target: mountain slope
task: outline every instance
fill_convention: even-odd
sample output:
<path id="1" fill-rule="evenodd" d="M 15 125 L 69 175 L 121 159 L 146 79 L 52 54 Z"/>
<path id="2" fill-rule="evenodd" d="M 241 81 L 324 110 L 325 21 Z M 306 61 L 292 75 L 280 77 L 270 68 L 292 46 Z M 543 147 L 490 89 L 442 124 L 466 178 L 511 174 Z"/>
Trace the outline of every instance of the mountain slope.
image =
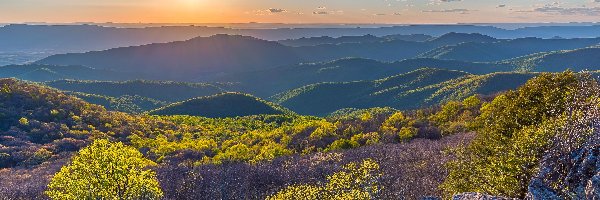
<path id="1" fill-rule="evenodd" d="M 91 94 L 95 94 L 113 97 L 118 97 L 126 95 L 133 96 L 140 96 L 168 102 L 173 102 L 182 101 L 191 98 L 201 96 L 209 96 L 223 92 L 225 91 L 218 86 L 204 83 L 189 83 L 175 82 L 153 81 L 145 81 L 141 80 L 120 82 L 102 81 L 84 81 L 63 80 L 59 81 L 45 82 L 45 84 L 52 87 L 66 91 L 79 92 Z"/>
<path id="2" fill-rule="evenodd" d="M 209 81 L 228 82 L 235 82 L 240 83 L 233 87 L 238 90 L 264 97 L 268 97 L 281 92 L 311 84 L 326 82 L 344 82 L 364 80 L 374 80 L 412 71 L 426 67 L 463 71 L 476 74 L 483 74 L 501 71 L 511 71 L 516 67 L 506 64 L 476 63 L 448 60 L 441 60 L 425 58 L 421 59 L 409 59 L 396 62 L 381 62 L 369 59 L 355 58 L 346 58 L 328 62 L 314 63 L 305 63 L 281 67 L 273 69 L 242 73 L 228 74 Z"/>
<path id="3" fill-rule="evenodd" d="M 274 101 L 300 114 L 316 115 L 321 116 L 343 108 L 391 107 L 402 110 L 415 109 L 436 104 L 450 100 L 460 100 L 475 94 L 490 95 L 495 93 L 517 88 L 535 75 L 537 73 L 525 73 L 505 72 L 482 75 L 474 75 L 463 72 L 429 68 L 425 68 L 411 72 L 374 81 L 367 81 L 336 83 L 325 83 L 315 84 L 281 93 L 272 97 Z"/>
<path id="4" fill-rule="evenodd" d="M 206 97 L 196 98 L 177 103 L 172 104 L 149 112 L 149 114 L 156 115 L 183 115 L 200 116 L 214 118 L 234 117 L 254 115 L 267 114 L 280 114 L 289 113 L 289 111 L 279 106 L 247 94 L 237 93 L 224 93 Z"/>
<path id="5" fill-rule="evenodd" d="M 199 37 L 185 41 L 129 47 L 83 53 L 64 54 L 51 56 L 36 62 L 40 64 L 73 65 L 82 65 L 102 69 L 108 69 L 118 71 L 139 73 L 155 79 L 177 80 L 181 81 L 198 80 L 202 81 L 208 78 L 224 74 L 245 72 L 270 69 L 280 66 L 291 65 L 303 62 L 316 62 L 332 60 L 347 57 L 357 57 L 374 59 L 384 61 L 395 61 L 414 57 L 443 45 L 480 41 L 483 36 L 470 34 L 453 34 L 441 36 L 437 39 L 421 42 L 396 40 L 379 42 L 328 44 L 314 46 L 296 47 L 285 46 L 276 42 L 267 41 L 245 36 L 218 35 L 210 37 Z"/>
<path id="6" fill-rule="evenodd" d="M 434 84 L 468 75 L 468 73 L 463 72 L 428 68 L 424 68 L 404 74 L 374 81 L 340 82 L 342 83 L 319 83 L 306 86 L 278 94 L 272 97 L 274 101 L 300 114 L 318 115 L 323 116 L 340 109 L 345 108 L 355 108 L 384 107 L 388 106 L 389 97 L 397 93 L 424 86 Z M 404 102 L 408 105 L 415 104 L 419 102 Z"/>
<path id="7" fill-rule="evenodd" d="M 473 42 L 463 43 L 455 45 L 443 46 L 423 54 L 420 57 L 457 60 L 477 62 L 487 62 L 503 60 L 540 52 L 563 50 L 582 48 L 599 44 L 600 42 L 600 38 L 578 39 L 551 39 L 529 38 L 522 38 L 520 39 L 508 40 L 489 43 L 475 43 Z"/>
<path id="8" fill-rule="evenodd" d="M 592 47 L 590 48 L 585 48 L 573 50 L 569 50 L 548 52 L 534 54 L 513 59 L 504 61 L 501 63 L 519 66 L 518 67 L 522 70 L 533 71 L 543 71 L 556 72 L 563 71 L 567 69 L 570 69 L 574 71 L 591 70 L 600 70 L 600 47 Z"/>
<path id="9" fill-rule="evenodd" d="M 130 73 L 122 73 L 109 70 L 97 69 L 81 66 L 68 66 L 46 65 L 28 64 L 30 65 L 9 65 L 0 67 L 0 78 L 7 78 L 12 77 L 24 80 L 35 81 L 40 82 L 66 79 L 85 80 L 115 80 L 115 81 L 141 78 L 143 76 L 134 75 Z"/>

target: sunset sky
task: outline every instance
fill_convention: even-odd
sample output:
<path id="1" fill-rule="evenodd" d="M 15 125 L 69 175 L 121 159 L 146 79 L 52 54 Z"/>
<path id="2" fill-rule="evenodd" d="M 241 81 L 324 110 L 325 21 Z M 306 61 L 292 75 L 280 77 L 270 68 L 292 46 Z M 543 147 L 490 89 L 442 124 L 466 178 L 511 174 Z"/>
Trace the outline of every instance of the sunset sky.
<path id="1" fill-rule="evenodd" d="M 511 0 L 499 1 L 477 0 L 0 0 L 0 23 L 42 22 L 112 22 L 177 23 L 217 23 L 250 22 L 307 23 L 461 23 L 514 22 L 600 22 L 600 0 L 571 0 L 559 1 L 537 0 Z"/>

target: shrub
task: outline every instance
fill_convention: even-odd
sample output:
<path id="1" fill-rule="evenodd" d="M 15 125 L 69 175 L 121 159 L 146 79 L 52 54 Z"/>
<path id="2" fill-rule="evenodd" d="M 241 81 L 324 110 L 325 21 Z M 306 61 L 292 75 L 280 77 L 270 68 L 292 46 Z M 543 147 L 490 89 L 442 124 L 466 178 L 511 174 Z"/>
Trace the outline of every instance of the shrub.
<path id="1" fill-rule="evenodd" d="M 474 109 L 479 108 L 482 102 L 481 101 L 476 94 L 467 98 L 462 101 L 463 106 L 467 109 Z"/>
<path id="2" fill-rule="evenodd" d="M 126 146 L 121 143 L 113 143 L 103 139 L 94 141 L 91 145 L 81 150 L 72 158 L 72 162 L 66 166 L 62 167 L 60 171 L 54 175 L 47 189 L 46 194 L 52 199 L 161 199 L 162 193 L 154 171 L 144 169 L 154 164 L 151 160 L 145 159 L 141 153 L 134 148 Z"/>
<path id="3" fill-rule="evenodd" d="M 407 119 L 402 112 L 396 112 L 386 120 L 385 120 L 383 124 L 382 123 L 381 131 L 387 133 L 395 133 L 401 128 L 404 126 L 406 126 L 407 120 Z"/>
<path id="4" fill-rule="evenodd" d="M 329 151 L 343 149 L 347 149 L 354 148 L 360 146 L 358 142 L 352 140 L 344 139 L 340 139 L 335 141 L 326 148 L 325 151 Z"/>
<path id="5" fill-rule="evenodd" d="M 400 141 L 405 141 L 410 139 L 414 137 L 418 134 L 418 129 L 413 127 L 405 127 L 401 128 L 398 134 Z"/>
<path id="6" fill-rule="evenodd" d="M 19 119 L 19 124 L 23 125 L 24 126 L 30 125 L 29 124 L 29 120 L 27 118 L 23 117 Z"/>
<path id="7" fill-rule="evenodd" d="M 382 188 L 379 185 L 379 181 L 381 174 L 379 171 L 379 164 L 370 159 L 365 159 L 360 164 L 352 163 L 344 166 L 343 170 L 327 177 L 327 183 L 314 185 L 298 185 L 290 186 L 267 198 L 269 200 L 312 199 L 320 199 L 324 200 L 335 199 L 377 199 Z"/>

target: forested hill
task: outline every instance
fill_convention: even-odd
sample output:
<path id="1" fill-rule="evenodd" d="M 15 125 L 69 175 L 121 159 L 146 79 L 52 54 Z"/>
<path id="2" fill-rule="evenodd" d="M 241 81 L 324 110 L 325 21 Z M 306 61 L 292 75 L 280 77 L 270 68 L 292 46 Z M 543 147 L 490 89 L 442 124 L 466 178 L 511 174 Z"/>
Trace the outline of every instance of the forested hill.
<path id="1" fill-rule="evenodd" d="M 114 82 L 108 81 L 86 81 L 64 80 L 55 81 L 45 82 L 44 84 L 61 90 L 116 97 L 127 95 L 134 96 L 136 95 L 150 98 L 162 101 L 171 102 L 181 101 L 200 96 L 208 96 L 224 92 L 226 91 L 216 84 L 198 83 L 190 83 L 166 81 L 146 81 L 142 80 Z"/>
<path id="2" fill-rule="evenodd" d="M 373 81 L 367 81 L 323 83 L 309 85 L 278 94 L 272 97 L 274 101 L 300 114 L 319 115 L 326 115 L 336 110 L 344 108 L 367 108 L 375 106 L 383 107 L 387 106 L 402 110 L 410 110 L 454 100 L 462 99 L 475 94 L 489 95 L 508 90 L 517 88 L 536 75 L 535 73 L 495 73 L 484 75 L 474 75 L 463 72 L 429 68 L 424 68 L 403 74 Z"/>
<path id="3" fill-rule="evenodd" d="M 247 94 L 237 93 L 224 93 L 216 95 L 192 99 L 172 104 L 149 112 L 149 114 L 158 115 L 184 115 L 208 117 L 213 118 L 236 117 L 266 114 L 291 114 L 292 112 L 280 106 Z"/>
<path id="4" fill-rule="evenodd" d="M 419 56 L 421 57 L 467 61 L 476 62 L 489 62 L 498 61 L 541 52 L 577 49 L 596 45 L 600 44 L 600 38 L 563 39 L 552 39 L 530 38 L 518 38 L 520 39 L 507 40 L 495 42 L 481 43 L 470 42 L 453 45 L 443 46 L 423 54 Z"/>
<path id="5" fill-rule="evenodd" d="M 502 63 L 518 66 L 518 69 L 533 71 L 537 71 L 558 72 L 563 71 L 566 67 L 574 71 L 581 71 L 583 70 L 592 71 L 600 69 L 600 46 L 594 46 L 594 47 L 569 50 L 546 52 L 538 53 L 504 61 Z"/>
<path id="6" fill-rule="evenodd" d="M 267 41 L 245 36 L 217 35 L 210 37 L 199 37 L 185 41 L 119 48 L 95 52 L 54 55 L 36 62 L 40 64 L 71 65 L 82 65 L 102 69 L 130 72 L 138 71 L 153 75 L 157 78 L 173 80 L 196 80 L 224 73 L 230 73 L 269 69 L 285 65 L 290 65 L 305 62 L 314 62 L 327 61 L 347 57 L 354 57 L 369 58 L 384 61 L 394 61 L 411 58 L 441 46 L 466 42 L 478 42 L 482 40 L 482 35 L 452 33 L 435 39 L 419 42 L 396 40 L 377 42 L 330 44 L 301 47 L 288 47 L 275 42 Z"/>
<path id="7" fill-rule="evenodd" d="M 268 97 L 281 92 L 311 84 L 326 82 L 346 82 L 364 80 L 375 80 L 416 70 L 425 67 L 462 71 L 475 74 L 485 74 L 489 73 L 511 71 L 517 67 L 509 64 L 481 63 L 475 63 L 452 60 L 442 60 L 425 58 L 415 59 L 408 59 L 395 62 L 382 62 L 370 59 L 356 58 L 344 58 L 332 61 L 313 63 L 303 63 L 294 65 L 284 66 L 273 69 L 223 75 L 211 80 L 219 82 L 237 82 L 232 88 L 262 97 Z"/>

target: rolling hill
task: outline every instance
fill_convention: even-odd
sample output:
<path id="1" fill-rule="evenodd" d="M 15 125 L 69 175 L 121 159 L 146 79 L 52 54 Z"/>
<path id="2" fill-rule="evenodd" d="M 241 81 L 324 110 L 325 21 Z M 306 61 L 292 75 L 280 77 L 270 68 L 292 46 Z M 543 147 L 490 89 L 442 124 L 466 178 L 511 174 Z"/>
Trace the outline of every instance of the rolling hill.
<path id="1" fill-rule="evenodd" d="M 235 117 L 244 116 L 266 114 L 278 114 L 291 113 L 290 111 L 282 107 L 266 101 L 247 94 L 237 93 L 224 93 L 206 97 L 196 98 L 177 103 L 172 104 L 149 112 L 149 114 L 156 115 L 182 115 L 199 116 L 213 118 Z"/>
<path id="2" fill-rule="evenodd" d="M 483 75 L 475 75 L 458 71 L 428 68 L 424 68 L 411 72 L 373 81 L 326 83 L 313 84 L 278 94 L 272 97 L 275 102 L 300 114 L 323 116 L 340 109 L 348 108 L 390 107 L 402 110 L 415 109 L 436 104 L 450 100 L 459 100 L 475 94 L 489 95 L 506 90 L 517 88 L 535 75 L 535 73 L 502 72 Z"/>
<path id="3" fill-rule="evenodd" d="M 442 60 L 425 58 L 419 59 L 410 59 L 394 62 L 382 62 L 370 59 L 356 58 L 344 58 L 332 61 L 313 63 L 304 63 L 293 65 L 280 67 L 273 69 L 242 73 L 228 74 L 209 81 L 226 82 L 236 82 L 235 90 L 243 91 L 249 93 L 262 97 L 266 97 L 271 96 L 277 93 L 311 84 L 326 82 L 344 82 L 364 80 L 374 80 L 412 71 L 420 68 L 427 67 L 463 71 L 475 74 L 484 74 L 488 73 L 513 70 L 516 67 L 508 64 L 476 63 L 448 60 Z"/>
<path id="4" fill-rule="evenodd" d="M 107 110 L 118 111 L 134 114 L 140 114 L 144 112 L 162 107 L 167 105 L 170 103 L 136 95 L 126 95 L 115 97 L 101 95 L 95 94 L 90 94 L 78 92 L 64 92 L 66 93 L 79 98 L 89 103 L 104 106 Z"/>
<path id="5" fill-rule="evenodd" d="M 487 62 L 498 61 L 527 55 L 540 52 L 575 49 L 598 45 L 600 42 L 600 38 L 566 39 L 552 39 L 530 38 L 519 38 L 521 39 L 506 40 L 494 42 L 484 42 L 480 43 L 470 42 L 462 43 L 454 45 L 443 46 L 423 54 L 418 57 L 443 59 L 458 60 L 476 62 Z"/>
<path id="6" fill-rule="evenodd" d="M 363 43 L 382 42 L 394 40 L 410 41 L 417 42 L 421 42 L 426 41 L 433 38 L 432 36 L 421 34 L 417 34 L 403 35 L 399 34 L 383 36 L 379 37 L 373 35 L 367 34 L 369 35 L 357 36 L 343 36 L 335 38 L 330 36 L 312 37 L 304 37 L 296 39 L 289 39 L 276 41 L 279 43 L 288 46 L 298 47 L 305 46 L 314 46 L 326 44 L 331 44 L 354 43 Z"/>
<path id="7" fill-rule="evenodd" d="M 276 42 L 262 40 L 247 36 L 217 35 L 210 37 L 199 37 L 185 41 L 119 48 L 102 51 L 54 55 L 35 62 L 41 64 L 68 65 L 79 65 L 125 72 L 135 72 L 147 74 L 149 78 L 183 81 L 197 80 L 202 81 L 206 79 L 224 74 L 263 70 L 305 62 L 317 62 L 333 60 L 346 57 L 354 57 L 369 58 L 384 61 L 395 61 L 414 57 L 443 45 L 487 41 L 491 38 L 477 34 L 466 34 L 450 33 L 431 40 L 420 42 L 397 40 L 378 42 L 327 44 L 314 46 L 296 47 L 285 46 Z"/>
<path id="8" fill-rule="evenodd" d="M 183 101 L 191 98 L 215 95 L 223 92 L 226 90 L 214 84 L 155 81 L 146 81 L 142 80 L 117 82 L 111 81 L 88 81 L 66 80 L 54 81 L 44 82 L 45 85 L 65 91 L 69 94 L 73 95 L 93 104 L 101 105 L 110 110 L 119 111 L 136 114 L 159 108 L 174 102 Z"/>
<path id="9" fill-rule="evenodd" d="M 83 80 L 110 80 L 115 81 L 141 78 L 142 76 L 129 73 L 116 72 L 111 70 L 99 69 L 95 69 L 90 67 L 78 66 L 68 66 L 46 65 L 28 64 L 30 65 L 9 65 L 0 67 L 0 78 L 7 78 L 11 77 L 25 80 L 41 82 L 46 81 L 50 81 L 66 79 Z"/>
<path id="10" fill-rule="evenodd" d="M 600 47 L 589 47 L 591 48 L 586 48 L 571 50 L 556 51 L 539 53 L 529 55 L 504 61 L 501 63 L 519 66 L 519 70 L 532 71 L 536 71 L 559 72 L 568 69 L 575 71 L 590 70 L 588 71 L 600 70 Z"/>

